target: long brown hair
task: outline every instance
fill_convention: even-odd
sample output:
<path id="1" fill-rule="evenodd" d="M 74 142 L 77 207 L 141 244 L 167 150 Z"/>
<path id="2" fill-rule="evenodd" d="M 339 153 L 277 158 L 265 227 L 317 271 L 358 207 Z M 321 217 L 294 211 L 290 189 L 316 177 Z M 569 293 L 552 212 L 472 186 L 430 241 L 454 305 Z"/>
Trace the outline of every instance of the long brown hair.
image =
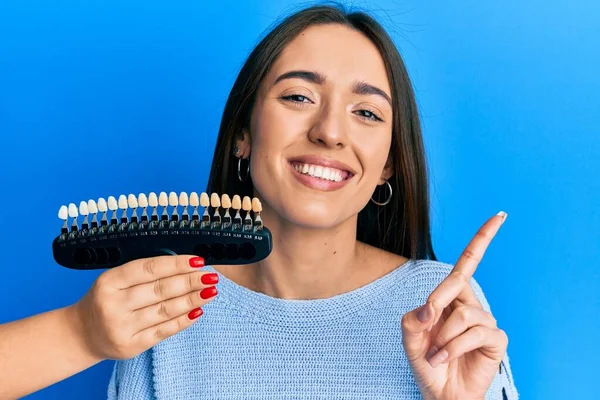
<path id="1" fill-rule="evenodd" d="M 249 127 L 251 113 L 259 85 L 287 44 L 310 25 L 340 24 L 361 32 L 373 42 L 383 57 L 392 92 L 393 106 L 393 118 L 392 141 L 390 150 L 394 166 L 394 175 L 388 180 L 394 190 L 391 201 L 386 206 L 378 206 L 370 202 L 358 214 L 357 239 L 382 249 L 410 258 L 436 260 L 431 241 L 430 230 L 427 167 L 419 117 L 412 85 L 403 61 L 392 40 L 380 24 L 371 16 L 363 12 L 348 12 L 338 5 L 320 5 L 307 8 L 289 16 L 267 34 L 253 50 L 243 66 L 232 88 L 223 113 L 207 188 L 208 193 L 215 192 L 253 196 L 253 185 L 251 176 L 243 183 L 238 178 L 238 159 L 233 156 L 233 147 L 237 138 L 241 137 L 243 128 Z M 375 191 L 388 190 L 384 185 Z M 243 169 L 248 164 L 244 160 Z"/>

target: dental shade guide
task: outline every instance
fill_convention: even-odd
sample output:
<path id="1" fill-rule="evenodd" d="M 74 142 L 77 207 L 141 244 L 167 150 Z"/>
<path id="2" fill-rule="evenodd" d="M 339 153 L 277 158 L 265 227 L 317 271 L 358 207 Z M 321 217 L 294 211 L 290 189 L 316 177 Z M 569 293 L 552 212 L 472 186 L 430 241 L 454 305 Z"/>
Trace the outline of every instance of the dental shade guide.
<path id="1" fill-rule="evenodd" d="M 267 257 L 272 250 L 272 239 L 270 231 L 264 226 L 260 216 L 262 205 L 257 198 L 233 196 L 233 200 L 226 194 L 222 195 L 192 192 L 189 196 L 185 193 L 160 192 L 159 197 L 153 192 L 148 195 L 141 193 L 137 196 L 132 194 L 108 197 L 108 202 L 104 199 L 82 201 L 78 207 L 73 203 L 61 206 L 57 215 L 63 222 L 60 233 L 52 242 L 54 259 L 59 265 L 76 270 L 89 270 L 113 268 L 133 260 L 161 255 L 189 254 L 203 256 L 206 265 L 218 265 L 227 264 L 240 265 L 254 263 Z M 200 206 L 204 209 L 201 217 L 198 210 Z M 148 218 L 148 207 L 153 208 Z M 187 207 L 192 208 L 190 217 Z M 78 217 L 84 218 L 79 225 Z M 241 209 L 244 213 L 244 219 L 240 214 Z"/>

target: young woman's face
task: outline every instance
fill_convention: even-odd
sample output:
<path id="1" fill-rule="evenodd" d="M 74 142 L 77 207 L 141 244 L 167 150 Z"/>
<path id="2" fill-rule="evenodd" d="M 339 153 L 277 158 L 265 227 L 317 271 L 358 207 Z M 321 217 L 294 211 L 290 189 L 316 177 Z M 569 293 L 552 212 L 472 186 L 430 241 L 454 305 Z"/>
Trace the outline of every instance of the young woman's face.
<path id="1" fill-rule="evenodd" d="M 287 46 L 261 84 L 252 115 L 249 136 L 245 134 L 251 157 L 251 174 L 255 188 L 269 209 L 290 222 L 306 227 L 321 228 L 332 227 L 357 214 L 368 202 L 376 187 L 391 175 L 391 167 L 386 168 L 392 136 L 392 122 L 391 91 L 382 57 L 373 43 L 362 34 L 341 25 L 326 25 L 309 27 Z"/>

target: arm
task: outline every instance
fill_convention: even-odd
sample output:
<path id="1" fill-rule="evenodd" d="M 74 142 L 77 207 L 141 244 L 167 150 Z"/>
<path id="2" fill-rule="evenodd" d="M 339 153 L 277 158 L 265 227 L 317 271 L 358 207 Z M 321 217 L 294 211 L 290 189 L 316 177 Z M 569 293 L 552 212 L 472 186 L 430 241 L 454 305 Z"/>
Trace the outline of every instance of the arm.
<path id="1" fill-rule="evenodd" d="M 92 366 L 105 359 L 126 360 L 137 356 L 161 341 L 192 325 L 202 314 L 201 307 L 213 300 L 217 293 L 215 285 L 218 281 L 217 274 L 198 271 L 204 264 L 203 258 L 192 256 L 162 256 L 133 261 L 106 271 L 99 276 L 85 296 L 73 305 L 20 320 L 0 325 L 0 398 L 19 398 L 62 380 Z"/>
<path id="2" fill-rule="evenodd" d="M 16 321 L 0 325 L 0 398 L 19 398 L 67 378 L 94 365 L 102 360 L 92 355 L 87 348 L 76 322 L 74 307 L 65 307 Z"/>

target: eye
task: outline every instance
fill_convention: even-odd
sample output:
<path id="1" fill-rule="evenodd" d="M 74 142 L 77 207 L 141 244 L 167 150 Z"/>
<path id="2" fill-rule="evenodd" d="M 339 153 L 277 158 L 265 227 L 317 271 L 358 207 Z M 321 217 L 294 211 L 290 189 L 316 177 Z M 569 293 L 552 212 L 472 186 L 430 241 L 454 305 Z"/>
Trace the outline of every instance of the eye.
<path id="1" fill-rule="evenodd" d="M 358 113 L 359 117 L 360 117 L 365 120 L 370 121 L 382 122 L 383 120 L 373 112 L 368 110 L 359 110 L 354 113 Z"/>
<path id="2" fill-rule="evenodd" d="M 282 100 L 291 102 L 296 103 L 312 103 L 312 101 L 307 97 L 302 95 L 296 94 L 291 94 L 293 95 L 282 96 L 281 98 Z"/>

